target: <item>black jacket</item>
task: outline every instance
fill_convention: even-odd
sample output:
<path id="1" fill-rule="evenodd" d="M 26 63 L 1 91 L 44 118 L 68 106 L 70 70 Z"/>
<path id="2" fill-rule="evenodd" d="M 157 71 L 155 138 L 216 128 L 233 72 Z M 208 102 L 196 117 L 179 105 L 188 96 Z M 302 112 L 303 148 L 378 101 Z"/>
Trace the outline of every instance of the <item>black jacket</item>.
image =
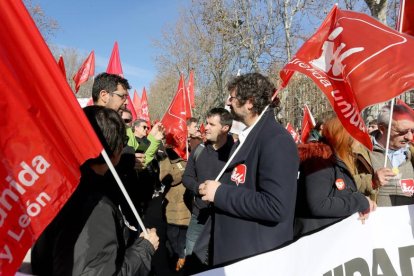
<path id="1" fill-rule="evenodd" d="M 82 177 L 79 185 L 68 201 L 52 222 L 45 230 L 36 243 L 32 251 L 32 270 L 35 275 L 139 275 L 146 275 L 150 271 L 151 259 L 154 249 L 150 242 L 142 238 L 136 238 L 137 234 L 129 229 L 118 206 L 122 200 L 118 187 L 114 187 L 106 178 L 96 174 L 90 169 L 85 166 L 82 169 Z"/>
<path id="2" fill-rule="evenodd" d="M 295 229 L 295 235 L 300 236 L 304 234 L 313 232 L 317 230 L 332 224 L 357 212 L 363 212 L 369 209 L 369 203 L 363 194 L 358 191 L 354 180 L 346 165 L 337 157 L 333 154 L 328 145 L 318 143 L 305 145 L 301 152 L 301 156 L 306 156 L 301 163 L 300 168 L 300 174 L 298 186 L 298 195 L 296 208 Z M 343 180 L 345 186 L 341 186 L 339 180 Z"/>
<path id="3" fill-rule="evenodd" d="M 272 250 L 293 238 L 293 223 L 297 183 L 296 183 L 299 160 L 296 146 L 291 136 L 275 119 L 273 110 L 269 109 L 251 131 L 243 145 L 230 164 L 220 181 L 222 185 L 217 189 L 214 200 L 215 212 L 213 224 L 214 230 L 213 234 L 214 244 L 213 264 L 221 264 Z M 238 177 L 232 173 L 235 168 L 242 168 L 245 166 L 246 172 L 245 177 Z"/>

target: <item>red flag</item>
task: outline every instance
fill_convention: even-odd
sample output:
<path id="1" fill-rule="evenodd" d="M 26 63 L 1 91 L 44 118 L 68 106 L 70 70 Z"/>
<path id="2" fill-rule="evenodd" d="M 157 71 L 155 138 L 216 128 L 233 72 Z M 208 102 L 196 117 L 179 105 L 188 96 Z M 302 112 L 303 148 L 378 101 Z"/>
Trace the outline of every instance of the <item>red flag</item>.
<path id="1" fill-rule="evenodd" d="M 414 46 L 414 38 L 400 33 L 384 25 L 367 15 L 350 11 L 341 11 L 335 5 L 319 29 L 299 50 L 294 58 L 281 70 L 282 86 L 286 85 L 294 71 L 299 71 L 312 79 L 326 95 L 331 105 L 346 129 L 353 137 L 371 150 L 372 146 L 365 124 L 360 114 L 365 107 L 388 100 L 414 87 L 414 59 L 412 53 Z"/>
<path id="2" fill-rule="evenodd" d="M 135 121 L 137 118 L 137 114 L 136 114 L 134 106 L 130 97 L 128 93 L 126 104 L 126 108 L 131 111 L 132 116 L 132 120 Z"/>
<path id="3" fill-rule="evenodd" d="M 65 68 L 64 61 L 63 57 L 60 55 L 58 62 L 58 64 L 66 80 L 66 72 Z"/>
<path id="4" fill-rule="evenodd" d="M 205 128 L 204 124 L 202 122 L 199 129 L 201 134 L 204 135 L 206 131 Z"/>
<path id="5" fill-rule="evenodd" d="M 119 76 L 123 77 L 123 72 L 120 58 L 118 46 L 118 44 L 115 40 L 115 42 L 111 55 L 106 71 L 107 73 L 121 75 Z"/>
<path id="6" fill-rule="evenodd" d="M 399 32 L 414 36 L 414 1 L 412 0 L 404 1 L 406 0 L 401 0 L 400 3 L 400 11 L 398 20 L 397 25 L 397 29 Z"/>
<path id="7" fill-rule="evenodd" d="M 194 73 L 192 69 L 190 72 L 190 74 L 187 88 L 188 90 L 188 96 L 190 103 L 191 108 L 195 108 L 195 102 L 194 85 Z"/>
<path id="8" fill-rule="evenodd" d="M 304 113 L 302 123 L 301 137 L 301 141 L 302 143 L 306 143 L 309 137 L 310 132 L 315 126 L 315 122 L 314 118 L 311 113 L 310 110 L 306 104 L 305 103 L 303 110 Z"/>
<path id="9" fill-rule="evenodd" d="M 83 63 L 76 74 L 74 75 L 73 79 L 75 83 L 75 90 L 77 93 L 79 89 L 81 84 L 85 83 L 92 75 L 93 78 L 95 71 L 95 60 L 94 51 L 92 51 L 87 58 Z"/>
<path id="10" fill-rule="evenodd" d="M 13 275 L 21 263 L 27 251 L 65 203 L 76 187 L 80 178 L 79 166 L 86 160 L 98 156 L 102 147 L 55 60 L 32 19 L 21 1 L 3 1 L 0 11 L 0 26 L 2 37 L 0 45 L 0 89 L 13 93 L 3 93 L 0 104 L 4 119 L 0 127 L 0 179 L 2 179 L 0 190 L 3 199 L 0 203 L 0 253 L 0 274 L 5 275 Z"/>
<path id="11" fill-rule="evenodd" d="M 286 126 L 286 130 L 292 135 L 292 137 L 297 145 L 298 141 L 299 143 L 299 136 L 298 134 L 294 129 L 290 123 L 289 122 Z"/>
<path id="12" fill-rule="evenodd" d="M 184 78 L 185 77 L 181 76 L 177 90 L 177 91 L 167 111 L 161 121 L 165 128 L 166 138 L 166 143 L 172 146 L 175 152 L 182 158 L 186 160 L 187 158 L 186 154 L 187 128 L 186 121 L 187 117 L 186 108 L 186 91 L 184 82 Z"/>
<path id="13" fill-rule="evenodd" d="M 141 115 L 141 119 L 144 119 L 146 122 L 147 120 L 148 127 L 150 127 L 150 118 L 148 104 L 147 95 L 145 87 L 143 89 L 141 100 L 141 108 L 142 106 Z"/>
<path id="14" fill-rule="evenodd" d="M 142 117 L 142 109 L 141 100 L 138 95 L 136 90 L 134 90 L 133 101 L 133 105 L 138 119 Z"/>

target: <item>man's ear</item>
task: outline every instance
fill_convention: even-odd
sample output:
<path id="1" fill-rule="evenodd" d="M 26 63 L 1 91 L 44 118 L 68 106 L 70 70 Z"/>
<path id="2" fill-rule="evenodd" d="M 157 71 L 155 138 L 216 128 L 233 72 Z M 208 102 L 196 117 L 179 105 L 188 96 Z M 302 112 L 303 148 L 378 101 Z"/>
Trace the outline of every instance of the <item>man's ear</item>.
<path id="1" fill-rule="evenodd" d="M 109 94 L 106 90 L 102 90 L 99 92 L 99 96 L 98 100 L 100 99 L 103 103 L 107 103 L 108 102 Z"/>
<path id="2" fill-rule="evenodd" d="M 251 111 L 253 108 L 253 101 L 250 97 L 249 99 L 247 99 L 245 103 L 247 108 L 249 109 L 247 110 Z"/>
<path id="3" fill-rule="evenodd" d="M 225 125 L 221 128 L 223 128 L 224 132 L 228 132 L 230 130 L 230 126 L 229 125 Z"/>

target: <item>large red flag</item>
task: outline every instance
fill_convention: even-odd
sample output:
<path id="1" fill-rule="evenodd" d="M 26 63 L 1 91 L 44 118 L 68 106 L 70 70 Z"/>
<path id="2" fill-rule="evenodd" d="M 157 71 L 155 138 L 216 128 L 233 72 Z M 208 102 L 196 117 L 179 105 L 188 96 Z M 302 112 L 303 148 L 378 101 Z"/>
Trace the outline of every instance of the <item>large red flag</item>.
<path id="1" fill-rule="evenodd" d="M 315 121 L 313 115 L 312 115 L 310 110 L 306 104 L 305 104 L 303 108 L 303 113 L 304 113 L 302 122 L 301 137 L 301 141 L 302 143 L 306 143 L 309 137 L 310 132 L 315 126 Z"/>
<path id="2" fill-rule="evenodd" d="M 183 159 L 187 159 L 187 151 L 186 147 L 187 135 L 187 128 L 186 121 L 187 117 L 186 106 L 186 91 L 184 82 L 184 78 L 185 77 L 181 76 L 177 90 L 177 91 L 167 111 L 161 121 L 165 128 L 166 138 L 166 143 L 172 146 L 175 152 Z"/>
<path id="3" fill-rule="evenodd" d="M 287 123 L 286 128 L 286 130 L 290 133 L 296 144 L 299 143 L 299 136 L 298 134 L 290 123 Z"/>
<path id="4" fill-rule="evenodd" d="M 3 119 L 0 128 L 0 177 L 1 181 L 0 190 L 2 197 L 0 204 L 0 275 L 14 275 L 27 251 L 65 203 L 76 187 L 80 178 L 79 166 L 86 160 L 98 156 L 102 147 L 51 53 L 22 2 L 17 0 L 12 1 L 2 1 L 0 12 L 0 31 L 2 35 L 2 43 L 0 43 L 0 88 L 3 92 L 0 102 Z"/>
<path id="5" fill-rule="evenodd" d="M 133 100 L 133 104 L 137 117 L 138 118 L 142 118 L 142 109 L 141 100 L 138 95 L 136 90 L 134 90 Z"/>
<path id="6" fill-rule="evenodd" d="M 65 78 L 66 80 L 66 72 L 64 62 L 63 56 L 60 56 L 58 62 L 59 68 L 60 66 L 61 71 Z"/>
<path id="7" fill-rule="evenodd" d="M 194 73 L 192 69 L 190 72 L 188 84 L 187 88 L 188 90 L 188 96 L 191 108 L 195 108 L 195 102 L 194 85 Z"/>
<path id="8" fill-rule="evenodd" d="M 93 78 L 95 71 L 95 60 L 94 51 L 91 51 L 87 58 L 83 63 L 76 74 L 74 75 L 73 79 L 75 83 L 75 90 L 77 93 L 79 89 L 81 84 L 85 83 L 92 75 Z"/>
<path id="9" fill-rule="evenodd" d="M 111 74 L 115 74 L 119 75 L 123 77 L 123 72 L 120 58 L 118 46 L 118 44 L 115 40 L 115 42 L 111 55 L 106 72 Z"/>
<path id="10" fill-rule="evenodd" d="M 400 11 L 398 20 L 397 25 L 397 30 L 400 32 L 414 36 L 414 1 L 412 0 L 401 0 L 400 3 Z"/>
<path id="11" fill-rule="evenodd" d="M 284 68 L 281 72 L 281 77 L 283 81 L 283 87 L 287 84 L 294 71 L 298 71 L 310 77 L 326 95 L 330 103 L 344 126 L 353 137 L 371 150 L 372 146 L 365 124 L 360 114 L 365 107 L 386 101 L 414 87 L 414 57 L 411 52 L 414 47 L 414 38 L 400 33 L 384 25 L 367 15 L 350 11 L 342 11 L 335 6 L 316 33 L 301 47 L 295 56 Z"/>
<path id="12" fill-rule="evenodd" d="M 150 118 L 148 104 L 147 95 L 145 87 L 143 89 L 141 100 L 141 105 L 142 109 L 141 114 L 141 119 L 144 119 L 146 122 L 147 120 L 148 127 L 150 127 Z"/>
<path id="13" fill-rule="evenodd" d="M 138 118 L 136 113 L 135 110 L 135 109 L 129 94 L 127 95 L 126 108 L 131 111 L 132 116 L 132 120 L 134 121 Z"/>

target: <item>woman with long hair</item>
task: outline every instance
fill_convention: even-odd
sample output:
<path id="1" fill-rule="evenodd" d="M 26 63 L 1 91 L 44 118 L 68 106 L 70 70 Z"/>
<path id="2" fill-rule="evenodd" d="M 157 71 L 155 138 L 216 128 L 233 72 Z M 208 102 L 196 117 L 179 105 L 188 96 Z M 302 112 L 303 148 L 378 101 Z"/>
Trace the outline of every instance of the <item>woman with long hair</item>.
<path id="1" fill-rule="evenodd" d="M 345 129 L 337 117 L 333 117 L 325 122 L 322 134 L 322 142 L 299 145 L 299 154 L 301 162 L 299 179 L 298 184 L 298 194 L 296 206 L 295 231 L 296 236 L 300 236 L 320 229 L 330 225 L 359 211 L 361 221 L 364 222 L 370 212 L 374 210 L 376 206 L 374 202 L 358 191 L 353 175 L 356 173 L 356 160 L 352 150 L 352 145 L 356 142 Z"/>

